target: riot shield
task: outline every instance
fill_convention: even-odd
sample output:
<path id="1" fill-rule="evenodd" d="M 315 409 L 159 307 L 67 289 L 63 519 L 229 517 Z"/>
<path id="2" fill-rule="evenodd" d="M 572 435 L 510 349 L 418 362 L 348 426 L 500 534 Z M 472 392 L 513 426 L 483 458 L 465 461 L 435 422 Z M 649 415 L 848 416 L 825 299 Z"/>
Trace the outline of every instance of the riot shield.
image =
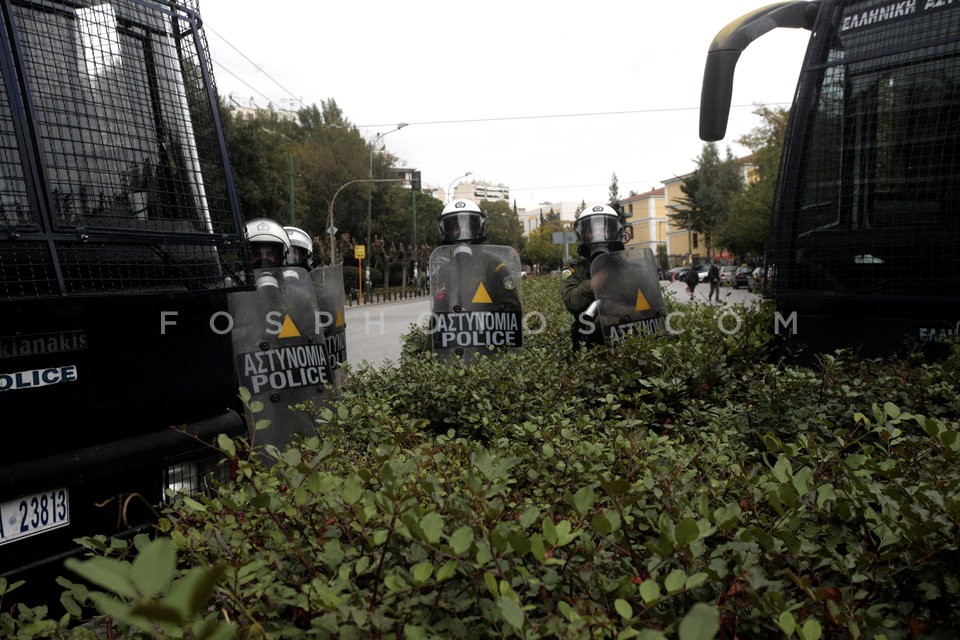
<path id="1" fill-rule="evenodd" d="M 342 264 L 315 268 L 310 273 L 317 301 L 317 305 L 320 316 L 320 326 L 323 333 L 328 361 L 328 365 L 334 376 L 334 386 L 338 388 L 343 372 L 339 365 L 347 361 L 345 314 L 345 297 Z"/>
<path id="2" fill-rule="evenodd" d="M 491 245 L 461 245 L 440 245 L 430 256 L 428 270 L 432 303 L 432 312 L 429 330 L 434 350 L 444 356 L 471 359 L 477 355 L 496 349 L 520 348 L 522 344 L 522 326 L 520 288 L 520 256 L 512 247 Z"/>
<path id="3" fill-rule="evenodd" d="M 298 434 L 309 435 L 317 432 L 309 414 L 290 407 L 310 401 L 317 405 L 330 396 L 332 379 L 321 322 L 323 317 L 319 312 L 312 279 L 305 269 L 292 267 L 253 270 L 257 285 L 256 290 L 229 294 L 229 307 L 233 322 L 232 337 L 239 385 L 248 388 L 254 400 L 263 402 L 263 411 L 252 417 L 256 420 L 270 419 L 270 426 L 251 435 L 255 444 L 283 447 Z"/>
<path id="4" fill-rule="evenodd" d="M 593 322 L 602 333 L 606 344 L 615 345 L 630 335 L 659 335 L 665 331 L 666 314 L 653 252 L 648 248 L 612 252 L 595 257 L 591 266 L 591 278 L 598 307 Z"/>

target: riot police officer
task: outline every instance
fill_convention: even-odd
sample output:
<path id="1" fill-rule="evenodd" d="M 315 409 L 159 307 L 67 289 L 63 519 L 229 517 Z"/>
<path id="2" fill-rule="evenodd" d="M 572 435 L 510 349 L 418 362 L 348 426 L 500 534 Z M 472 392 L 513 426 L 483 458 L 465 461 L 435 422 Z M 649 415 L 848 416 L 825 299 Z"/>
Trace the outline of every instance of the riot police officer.
<path id="1" fill-rule="evenodd" d="M 250 247 L 252 268 L 256 269 L 281 267 L 284 263 L 291 245 L 289 236 L 285 229 L 278 223 L 268 218 L 256 218 L 249 220 L 246 224 L 247 235 Z"/>
<path id="2" fill-rule="evenodd" d="M 512 277 L 505 263 L 492 255 L 473 246 L 482 244 L 485 239 L 485 214 L 475 202 L 469 199 L 458 199 L 447 204 L 441 212 L 439 227 L 442 245 L 455 245 L 452 252 L 453 262 L 440 269 L 436 276 L 439 284 L 433 305 L 434 311 L 446 310 L 450 306 L 447 298 L 448 288 L 455 273 L 479 276 L 478 283 L 483 282 L 492 299 L 497 301 L 501 307 L 513 310 L 520 310 L 519 295 Z M 466 287 L 471 291 L 477 287 Z"/>
<path id="3" fill-rule="evenodd" d="M 309 270 L 313 253 L 313 242 L 309 234 L 300 228 L 292 226 L 287 226 L 283 228 L 288 234 L 290 241 L 290 249 L 287 258 L 287 265 L 300 267 Z"/>
<path id="4" fill-rule="evenodd" d="M 619 215 L 612 207 L 598 203 L 582 213 L 574 223 L 574 229 L 578 243 L 578 260 L 561 272 L 561 295 L 567 310 L 575 317 L 571 326 L 571 336 L 574 347 L 603 343 L 603 336 L 599 326 L 591 321 L 596 318 L 595 305 L 594 282 L 591 277 L 591 266 L 594 259 L 599 256 L 611 252 L 624 250 L 624 225 Z"/>

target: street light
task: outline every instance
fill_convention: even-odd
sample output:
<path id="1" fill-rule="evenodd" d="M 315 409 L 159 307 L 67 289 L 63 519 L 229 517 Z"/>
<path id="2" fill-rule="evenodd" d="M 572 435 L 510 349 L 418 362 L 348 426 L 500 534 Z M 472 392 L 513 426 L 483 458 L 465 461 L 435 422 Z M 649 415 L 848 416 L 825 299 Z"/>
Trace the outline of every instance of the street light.
<path id="1" fill-rule="evenodd" d="M 294 183 L 293 152 L 288 152 L 289 207 L 289 226 L 295 226 L 295 206 Z M 279 131 L 272 130 L 265 127 L 260 127 L 263 131 L 274 135 L 278 135 L 291 143 L 296 142 L 285 134 Z"/>
<path id="2" fill-rule="evenodd" d="M 453 180 L 448 187 L 447 192 L 448 202 L 452 200 L 451 190 L 452 190 L 454 184 L 460 180 L 469 176 L 472 175 L 472 171 L 467 171 L 465 174 Z"/>
<path id="3" fill-rule="evenodd" d="M 395 128 L 386 132 L 377 134 L 371 148 L 370 154 L 368 178 L 372 179 L 373 161 L 373 156 L 378 142 L 385 136 L 408 126 L 408 123 L 399 123 Z M 368 193 L 367 228 L 367 234 L 366 246 L 369 250 L 371 246 L 371 223 L 372 201 L 372 188 Z M 365 279 L 369 293 L 371 284 L 370 275 L 370 264 L 368 263 L 365 272 Z"/>
<path id="4" fill-rule="evenodd" d="M 327 232 L 330 237 L 330 265 L 335 265 L 335 236 L 337 229 L 334 225 L 334 202 L 341 191 L 347 186 L 358 183 L 385 182 L 406 182 L 401 177 L 394 179 L 357 179 L 349 181 L 341 185 L 335 192 L 329 203 L 328 210 L 328 225 Z"/>

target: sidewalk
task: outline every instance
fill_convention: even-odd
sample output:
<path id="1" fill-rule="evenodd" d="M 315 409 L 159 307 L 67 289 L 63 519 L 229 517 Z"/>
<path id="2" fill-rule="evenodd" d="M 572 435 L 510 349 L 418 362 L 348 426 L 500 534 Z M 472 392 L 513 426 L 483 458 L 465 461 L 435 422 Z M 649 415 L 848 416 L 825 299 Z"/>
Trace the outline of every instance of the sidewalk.
<path id="1" fill-rule="evenodd" d="M 375 304 L 387 302 L 396 302 L 406 300 L 424 299 L 429 297 L 429 292 L 421 287 L 419 295 L 414 288 L 402 289 L 398 287 L 385 292 L 382 290 L 374 290 L 373 295 L 368 297 L 367 292 L 364 292 L 364 298 L 368 298 L 367 302 L 357 300 L 356 294 L 347 293 L 346 298 L 346 304 L 347 308 L 369 306 Z"/>

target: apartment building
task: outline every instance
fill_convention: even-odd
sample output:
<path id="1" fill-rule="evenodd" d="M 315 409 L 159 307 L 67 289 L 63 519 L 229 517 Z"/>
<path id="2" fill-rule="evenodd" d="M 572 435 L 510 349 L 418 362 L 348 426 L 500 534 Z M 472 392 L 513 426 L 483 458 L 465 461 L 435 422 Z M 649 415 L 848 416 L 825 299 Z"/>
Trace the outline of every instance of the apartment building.
<path id="1" fill-rule="evenodd" d="M 666 234 L 666 248 L 671 266 L 697 264 L 711 260 L 723 260 L 731 257 L 724 248 L 714 246 L 714 256 L 707 256 L 706 240 L 704 234 L 687 229 L 679 225 L 667 215 Z M 686 178 L 693 174 L 689 173 L 663 180 L 664 188 L 664 207 L 667 214 L 672 212 L 671 206 L 677 206 L 685 196 L 681 188 Z M 749 155 L 737 159 L 743 181 L 748 183 L 755 178 L 756 167 L 753 155 Z"/>
<path id="2" fill-rule="evenodd" d="M 632 195 L 620 200 L 620 206 L 626 222 L 626 228 L 628 236 L 627 248 L 650 248 L 656 256 L 660 245 L 666 246 L 668 220 L 666 213 L 664 188 L 655 188 L 644 193 Z"/>
<path id="3" fill-rule="evenodd" d="M 570 201 L 556 203 L 545 202 L 535 207 L 528 208 L 518 212 L 518 217 L 521 223 L 525 237 L 529 238 L 531 232 L 539 228 L 542 219 L 548 218 L 551 214 L 556 215 L 571 229 L 576 217 L 577 210 L 582 202 Z"/>
<path id="4" fill-rule="evenodd" d="M 497 184 L 493 184 L 483 181 L 472 181 L 468 183 L 459 183 L 454 190 L 452 197 L 453 200 L 464 198 L 476 201 L 484 200 L 489 201 L 501 201 L 510 202 L 510 187 L 501 183 Z"/>

